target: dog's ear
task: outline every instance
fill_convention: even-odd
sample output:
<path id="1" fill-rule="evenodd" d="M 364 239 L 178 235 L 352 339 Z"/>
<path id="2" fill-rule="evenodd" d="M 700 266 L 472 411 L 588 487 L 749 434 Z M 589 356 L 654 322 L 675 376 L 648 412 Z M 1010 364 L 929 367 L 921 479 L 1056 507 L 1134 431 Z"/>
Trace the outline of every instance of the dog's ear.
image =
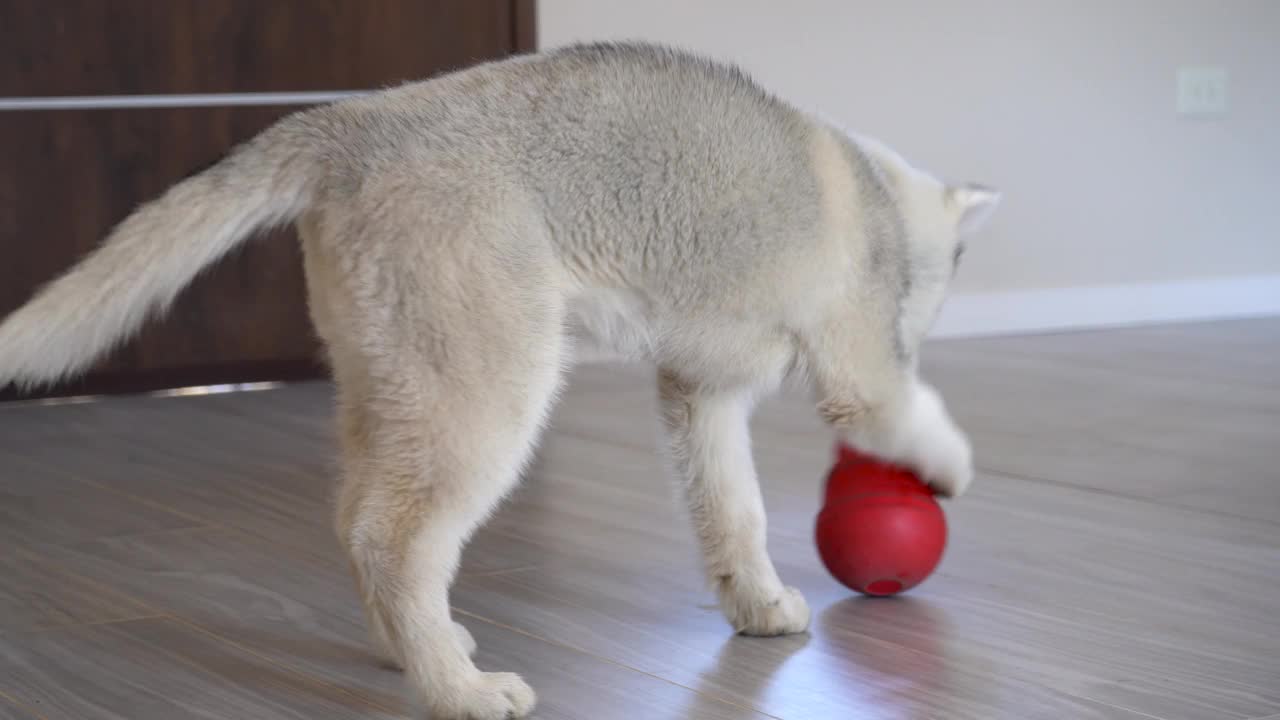
<path id="1" fill-rule="evenodd" d="M 971 235 L 983 226 L 994 212 L 1000 202 L 1002 194 L 996 189 L 976 184 L 967 184 L 948 188 L 948 204 L 955 216 L 958 236 Z"/>

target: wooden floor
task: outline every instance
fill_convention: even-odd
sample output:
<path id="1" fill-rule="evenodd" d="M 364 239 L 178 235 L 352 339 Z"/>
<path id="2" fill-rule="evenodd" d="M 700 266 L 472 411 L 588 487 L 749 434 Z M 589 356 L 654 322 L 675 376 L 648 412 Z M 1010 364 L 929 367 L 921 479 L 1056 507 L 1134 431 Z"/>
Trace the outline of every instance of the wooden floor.
<path id="1" fill-rule="evenodd" d="M 810 541 L 821 477 L 829 462 L 829 438 L 799 397 L 770 402 L 757 416 L 756 449 L 771 509 L 771 550 L 785 580 L 805 591 L 815 615 L 809 635 L 778 639 L 733 638 L 700 580 L 695 548 L 655 451 L 654 390 L 647 372 L 597 367 L 578 370 L 529 479 L 470 548 L 453 602 L 457 616 L 478 638 L 480 667 L 523 672 L 540 694 L 540 718 L 1017 719 L 1213 720 L 1280 717 L 1280 319 L 937 344 L 928 348 L 926 367 L 976 441 L 980 477 L 968 497 L 946 505 L 953 536 L 936 576 L 904 598 L 856 599 L 825 575 Z M 0 406 L 0 719 L 95 720 L 394 718 L 406 714 L 398 673 L 380 667 L 367 649 L 358 603 L 327 523 L 332 459 L 327 385 L 313 384 L 268 391 L 199 397 L 117 399 L 74 406 Z"/>

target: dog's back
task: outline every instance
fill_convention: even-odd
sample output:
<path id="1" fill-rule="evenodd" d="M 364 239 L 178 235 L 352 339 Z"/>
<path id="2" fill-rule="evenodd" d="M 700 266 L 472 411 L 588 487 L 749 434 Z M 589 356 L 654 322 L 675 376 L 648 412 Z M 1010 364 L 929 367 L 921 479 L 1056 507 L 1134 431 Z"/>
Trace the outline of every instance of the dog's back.
<path id="1" fill-rule="evenodd" d="M 733 241 L 737 256 L 751 255 L 741 243 L 787 234 L 793 236 L 817 223 L 817 186 L 808 149 L 816 127 L 807 117 L 764 91 L 737 68 L 657 46 L 638 44 L 599 44 L 572 47 L 542 55 L 488 64 L 436 79 L 314 110 L 301 119 L 332 135 L 335 187 L 359 187 L 378 175 L 405 175 L 449 187 L 490 186 L 531 192 L 558 246 L 567 254 L 585 252 L 626 272 L 657 271 L 662 279 L 704 254 L 718 262 L 734 262 L 723 254 L 723 242 Z"/>

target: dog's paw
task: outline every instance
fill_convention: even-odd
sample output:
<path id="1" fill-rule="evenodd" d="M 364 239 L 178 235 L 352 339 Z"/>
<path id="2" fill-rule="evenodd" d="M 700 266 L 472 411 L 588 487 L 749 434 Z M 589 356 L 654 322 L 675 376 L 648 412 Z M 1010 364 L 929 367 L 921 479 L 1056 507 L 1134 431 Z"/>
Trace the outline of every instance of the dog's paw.
<path id="1" fill-rule="evenodd" d="M 922 448 L 922 457 L 919 462 L 921 475 L 926 482 L 942 496 L 954 498 L 963 494 L 971 484 L 973 479 L 972 450 L 967 438 L 958 431 L 938 435 L 930 439 L 931 444 Z"/>
<path id="2" fill-rule="evenodd" d="M 933 388 L 921 383 L 916 386 L 905 431 L 905 462 L 940 494 L 946 497 L 958 497 L 966 491 L 973 479 L 973 451 L 969 440 L 950 417 L 940 396 Z"/>
<path id="3" fill-rule="evenodd" d="M 721 605 L 726 617 L 738 633 L 751 636 L 773 636 L 805 632 L 810 622 L 810 610 L 802 594 L 794 588 L 785 587 L 772 597 L 759 595 L 750 596 L 731 593 L 722 594 Z"/>
<path id="4" fill-rule="evenodd" d="M 533 690 L 519 675 L 512 673 L 479 673 L 460 691 L 441 694 L 428 709 L 426 717 L 432 720 L 512 720 L 525 717 L 531 712 L 536 702 L 536 696 Z"/>

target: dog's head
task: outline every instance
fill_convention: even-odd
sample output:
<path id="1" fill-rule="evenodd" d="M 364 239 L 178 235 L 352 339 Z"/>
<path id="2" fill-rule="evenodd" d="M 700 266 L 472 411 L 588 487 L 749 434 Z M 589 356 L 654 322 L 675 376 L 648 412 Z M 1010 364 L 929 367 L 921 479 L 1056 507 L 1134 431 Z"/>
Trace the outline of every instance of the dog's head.
<path id="1" fill-rule="evenodd" d="M 984 227 L 1000 203 L 1003 194 L 996 189 L 976 183 L 949 183 L 913 166 L 896 153 L 875 141 L 859 138 L 858 145 L 872 159 L 886 186 L 896 230 L 894 241 L 898 243 L 899 301 L 898 334 L 904 353 L 912 356 L 934 323 L 964 254 L 968 240 Z"/>

